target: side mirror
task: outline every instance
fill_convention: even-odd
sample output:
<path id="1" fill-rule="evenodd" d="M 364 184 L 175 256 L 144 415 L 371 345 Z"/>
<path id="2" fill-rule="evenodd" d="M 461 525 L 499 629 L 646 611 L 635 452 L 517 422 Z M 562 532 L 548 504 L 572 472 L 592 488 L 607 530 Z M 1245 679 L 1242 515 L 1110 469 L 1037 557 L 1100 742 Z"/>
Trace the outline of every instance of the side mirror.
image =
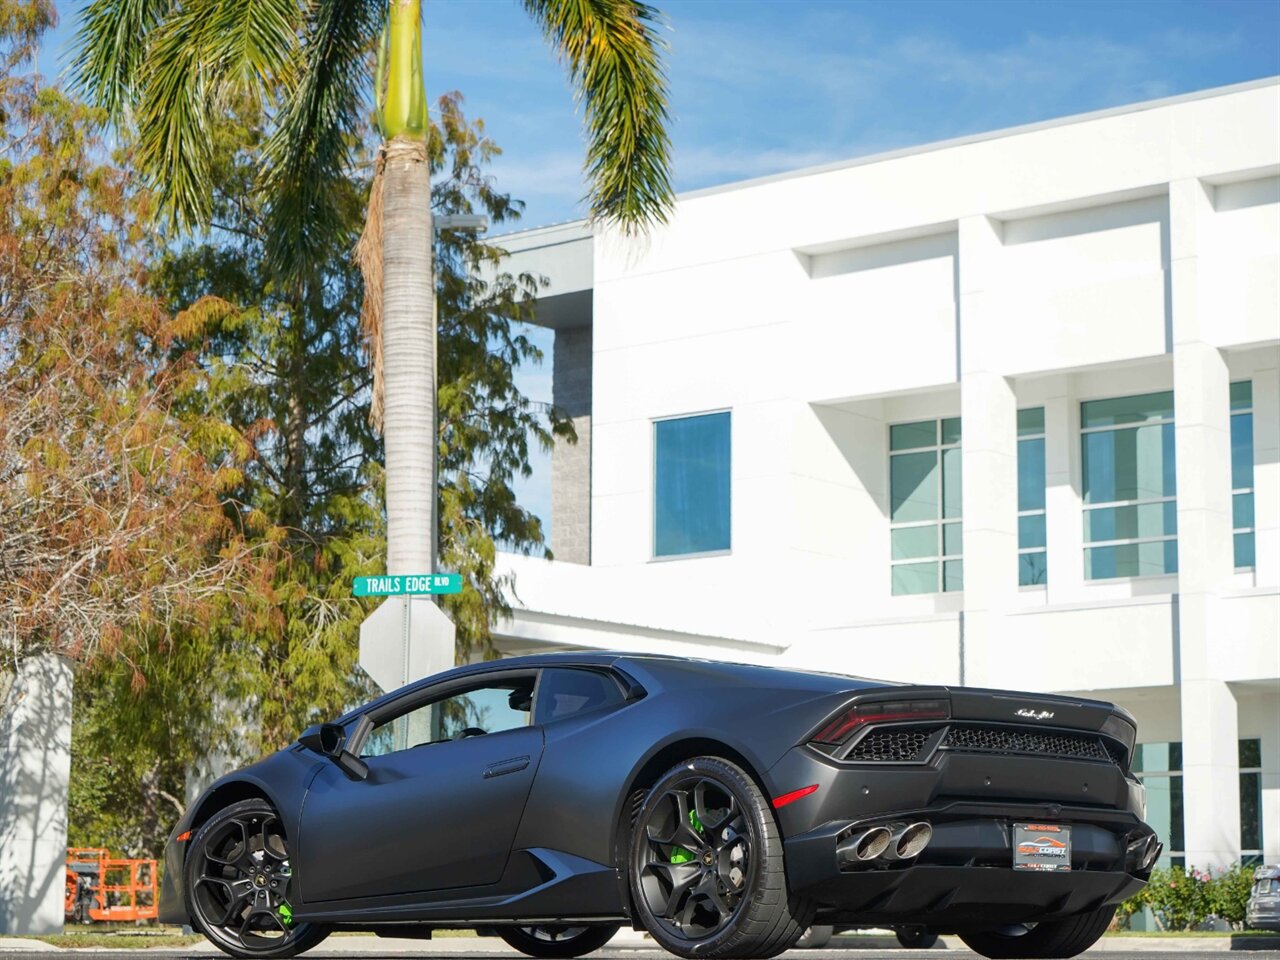
<path id="1" fill-rule="evenodd" d="M 343 725 L 335 723 L 322 723 L 307 729 L 298 740 L 304 747 L 331 760 L 352 780 L 365 780 L 368 775 L 368 766 L 362 759 L 347 749 L 347 741 L 362 742 L 373 722 L 363 715 L 356 723 L 349 736 Z"/>

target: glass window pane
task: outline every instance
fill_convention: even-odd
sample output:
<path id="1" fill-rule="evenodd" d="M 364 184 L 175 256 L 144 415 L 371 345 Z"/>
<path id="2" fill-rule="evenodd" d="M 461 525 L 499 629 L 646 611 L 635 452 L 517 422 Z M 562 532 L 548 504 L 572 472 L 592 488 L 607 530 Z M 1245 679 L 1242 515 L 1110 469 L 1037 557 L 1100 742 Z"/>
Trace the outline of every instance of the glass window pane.
<path id="1" fill-rule="evenodd" d="M 1017 431 L 1019 436 L 1044 434 L 1044 407 L 1017 410 Z"/>
<path id="2" fill-rule="evenodd" d="M 963 590 L 963 560 L 948 560 L 943 563 L 944 592 L 953 592 Z"/>
<path id="3" fill-rule="evenodd" d="M 906 564 L 895 565 L 891 569 L 893 595 L 925 594 L 939 592 L 938 562 Z"/>
<path id="4" fill-rule="evenodd" d="M 1143 543 L 1085 548 L 1085 579 L 1099 579 L 1161 575 L 1177 572 L 1176 555 L 1176 541 L 1157 541 Z"/>
<path id="5" fill-rule="evenodd" d="M 895 455 L 890 458 L 891 484 L 891 521 L 897 523 L 938 519 L 939 513 L 938 453 L 934 451 Z"/>
<path id="6" fill-rule="evenodd" d="M 1155 420 L 1172 419 L 1174 415 L 1174 400 L 1172 390 L 1157 393 L 1084 402 L 1081 406 L 1081 424 L 1083 428 L 1110 426 Z"/>
<path id="7" fill-rule="evenodd" d="M 1232 489 L 1250 488 L 1253 486 L 1253 414 L 1235 414 L 1230 419 L 1232 475 Z"/>
<path id="8" fill-rule="evenodd" d="M 1046 522 L 1044 514 L 1018 517 L 1018 547 L 1023 549 L 1034 547 L 1046 547 Z"/>
<path id="9" fill-rule="evenodd" d="M 942 451 L 943 487 L 943 518 L 959 518 L 962 514 L 962 490 L 961 469 L 962 453 L 960 448 L 953 448 Z"/>
<path id="10" fill-rule="evenodd" d="M 891 554 L 893 559 L 909 559 L 927 557 L 936 557 L 938 553 L 938 531 L 936 525 L 931 525 L 895 528 L 891 532 Z"/>
<path id="11" fill-rule="evenodd" d="M 1045 552 L 1019 554 L 1019 586 L 1038 585 L 1043 585 L 1047 583 L 1047 556 Z"/>
<path id="12" fill-rule="evenodd" d="M 654 551 L 656 556 L 668 556 L 730 549 L 730 413 L 724 413 L 655 422 L 655 501 Z"/>
<path id="13" fill-rule="evenodd" d="M 948 418 L 941 421 L 941 441 L 943 445 L 958 444 L 961 440 L 961 422 L 960 418 Z"/>
<path id="14" fill-rule="evenodd" d="M 534 718 L 541 724 L 605 708 L 623 702 L 623 695 L 617 684 L 608 676 L 588 670 L 570 669 L 545 669 L 537 686 L 537 701 Z"/>
<path id="15" fill-rule="evenodd" d="M 1261 757 L 1261 740 L 1257 738 L 1247 738 L 1239 740 L 1238 747 L 1238 765 L 1242 768 L 1256 768 L 1262 766 Z"/>
<path id="16" fill-rule="evenodd" d="M 1251 532 L 1249 533 L 1234 534 L 1233 539 L 1234 567 L 1239 568 L 1250 568 L 1256 566 L 1255 543 L 1255 535 Z"/>
<path id="17" fill-rule="evenodd" d="M 1172 501 L 1152 503 L 1110 508 L 1095 508 L 1084 511 L 1086 542 L 1149 538 L 1176 535 L 1177 504 Z"/>
<path id="18" fill-rule="evenodd" d="M 1019 441 L 1017 455 L 1018 481 L 1018 510 L 1022 511 L 1044 509 L 1045 505 L 1045 467 L 1044 438 Z"/>
<path id="19" fill-rule="evenodd" d="M 1242 850 L 1259 850 L 1262 846 L 1262 829 L 1260 813 L 1261 807 L 1261 773 L 1254 772 L 1240 774 L 1240 836 Z"/>
<path id="20" fill-rule="evenodd" d="M 893 425 L 890 429 L 890 449 L 893 451 L 937 446 L 937 421 L 930 420 L 912 423 Z"/>
<path id="21" fill-rule="evenodd" d="M 1181 771 L 1181 742 L 1165 743 L 1148 743 L 1138 745 L 1135 750 L 1134 771 L 1139 772 Z"/>
<path id="22" fill-rule="evenodd" d="M 1252 405 L 1252 381 L 1238 381 L 1230 384 L 1230 410 L 1250 409 Z"/>
<path id="23" fill-rule="evenodd" d="M 1085 503 L 1093 503 L 1147 499 L 1175 495 L 1173 424 L 1166 424 L 1086 434 L 1082 437 L 1082 472 Z"/>
<path id="24" fill-rule="evenodd" d="M 943 526 L 943 553 L 947 556 L 960 556 L 963 552 L 963 536 L 962 523 L 948 523 Z"/>
<path id="25" fill-rule="evenodd" d="M 1254 526 L 1254 495 L 1250 493 L 1233 495 L 1233 529 L 1250 528 Z"/>

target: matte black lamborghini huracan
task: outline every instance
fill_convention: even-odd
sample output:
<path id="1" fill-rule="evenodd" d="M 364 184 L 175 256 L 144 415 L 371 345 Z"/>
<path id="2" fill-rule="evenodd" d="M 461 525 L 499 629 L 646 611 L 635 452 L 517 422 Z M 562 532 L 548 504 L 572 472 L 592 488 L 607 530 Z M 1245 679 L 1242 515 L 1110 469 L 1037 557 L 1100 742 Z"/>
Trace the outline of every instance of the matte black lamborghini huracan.
<path id="1" fill-rule="evenodd" d="M 216 782 L 184 815 L 167 844 L 160 919 L 190 923 L 226 952 L 239 957 L 284 957 L 306 950 L 338 928 L 427 938 L 433 928 L 488 927 L 532 957 L 573 957 L 598 948 L 624 923 L 646 930 L 665 949 L 688 958 L 768 958 L 790 947 L 810 924 L 895 926 L 921 932 L 954 932 L 988 957 L 1068 957 L 1099 938 L 1118 903 L 1142 887 L 1161 848 L 1144 817 L 1144 790 L 1128 766 L 1136 735 L 1132 718 L 1111 704 L 1071 698 L 957 688 L 911 686 L 737 664 L 625 654 L 556 654 L 469 665 L 408 686 L 336 720 L 307 730 L 295 745 Z"/>

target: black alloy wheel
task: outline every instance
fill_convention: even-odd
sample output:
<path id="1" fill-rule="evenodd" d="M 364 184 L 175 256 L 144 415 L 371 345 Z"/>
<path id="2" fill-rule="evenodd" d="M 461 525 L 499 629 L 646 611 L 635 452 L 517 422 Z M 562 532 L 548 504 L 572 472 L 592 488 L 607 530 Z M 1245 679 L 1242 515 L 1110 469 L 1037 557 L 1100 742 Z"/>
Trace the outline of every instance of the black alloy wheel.
<path id="1" fill-rule="evenodd" d="M 600 925 L 551 925 L 497 928 L 496 932 L 511 947 L 529 956 L 551 960 L 566 960 L 582 956 L 601 948 L 617 933 L 620 925 L 614 924 Z"/>
<path id="2" fill-rule="evenodd" d="M 318 944 L 328 933 L 323 927 L 293 921 L 290 893 L 293 876 L 287 841 L 281 821 L 267 801 L 255 799 L 237 802 L 220 811 L 201 827 L 190 842 L 185 864 L 187 909 L 195 927 L 223 952 L 239 958 L 289 958 Z"/>
<path id="3" fill-rule="evenodd" d="M 787 892 L 780 834 L 769 804 L 753 780 L 740 767 L 719 758 L 699 757 L 674 767 L 649 792 L 633 827 L 630 870 L 633 897 L 645 928 L 664 949 L 685 957 L 770 957 L 792 946 L 808 926 L 813 907 Z"/>

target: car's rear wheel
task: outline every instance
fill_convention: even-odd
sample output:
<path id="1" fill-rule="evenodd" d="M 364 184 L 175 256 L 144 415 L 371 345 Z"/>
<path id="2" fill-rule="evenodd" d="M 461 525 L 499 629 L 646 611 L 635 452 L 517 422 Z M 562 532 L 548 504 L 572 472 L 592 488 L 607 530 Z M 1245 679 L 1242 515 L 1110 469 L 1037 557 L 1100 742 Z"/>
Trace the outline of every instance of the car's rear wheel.
<path id="1" fill-rule="evenodd" d="M 290 897 L 293 875 L 288 845 L 283 825 L 273 808 L 264 800 L 252 799 L 235 803 L 214 814 L 192 837 L 185 860 L 185 902 L 194 926 L 222 951 L 237 958 L 288 958 L 311 948 L 328 936 L 326 928 L 293 921 Z"/>
<path id="2" fill-rule="evenodd" d="M 616 934 L 619 928 L 617 924 L 603 925 L 547 925 L 527 927 L 501 927 L 496 929 L 497 934 L 511 947 L 529 956 L 551 960 L 566 960 L 582 956 L 601 948 Z"/>
<path id="3" fill-rule="evenodd" d="M 938 936 L 922 927 L 897 927 L 894 934 L 901 947 L 909 949 L 928 949 L 934 947 L 938 940 Z"/>
<path id="4" fill-rule="evenodd" d="M 813 905 L 788 891 L 781 835 L 767 800 L 750 776 L 734 763 L 715 757 L 698 757 L 673 767 L 650 790 L 636 819 L 631 838 L 630 877 L 632 893 L 642 924 L 661 947 L 685 958 L 768 958 L 794 946 L 813 918 Z"/>
<path id="5" fill-rule="evenodd" d="M 1019 925 L 994 931 L 960 933 L 960 939 L 974 951 L 993 960 L 1059 960 L 1076 956 L 1095 944 L 1107 929 L 1116 910 L 1113 906 L 1060 920 L 1027 925 Z"/>

